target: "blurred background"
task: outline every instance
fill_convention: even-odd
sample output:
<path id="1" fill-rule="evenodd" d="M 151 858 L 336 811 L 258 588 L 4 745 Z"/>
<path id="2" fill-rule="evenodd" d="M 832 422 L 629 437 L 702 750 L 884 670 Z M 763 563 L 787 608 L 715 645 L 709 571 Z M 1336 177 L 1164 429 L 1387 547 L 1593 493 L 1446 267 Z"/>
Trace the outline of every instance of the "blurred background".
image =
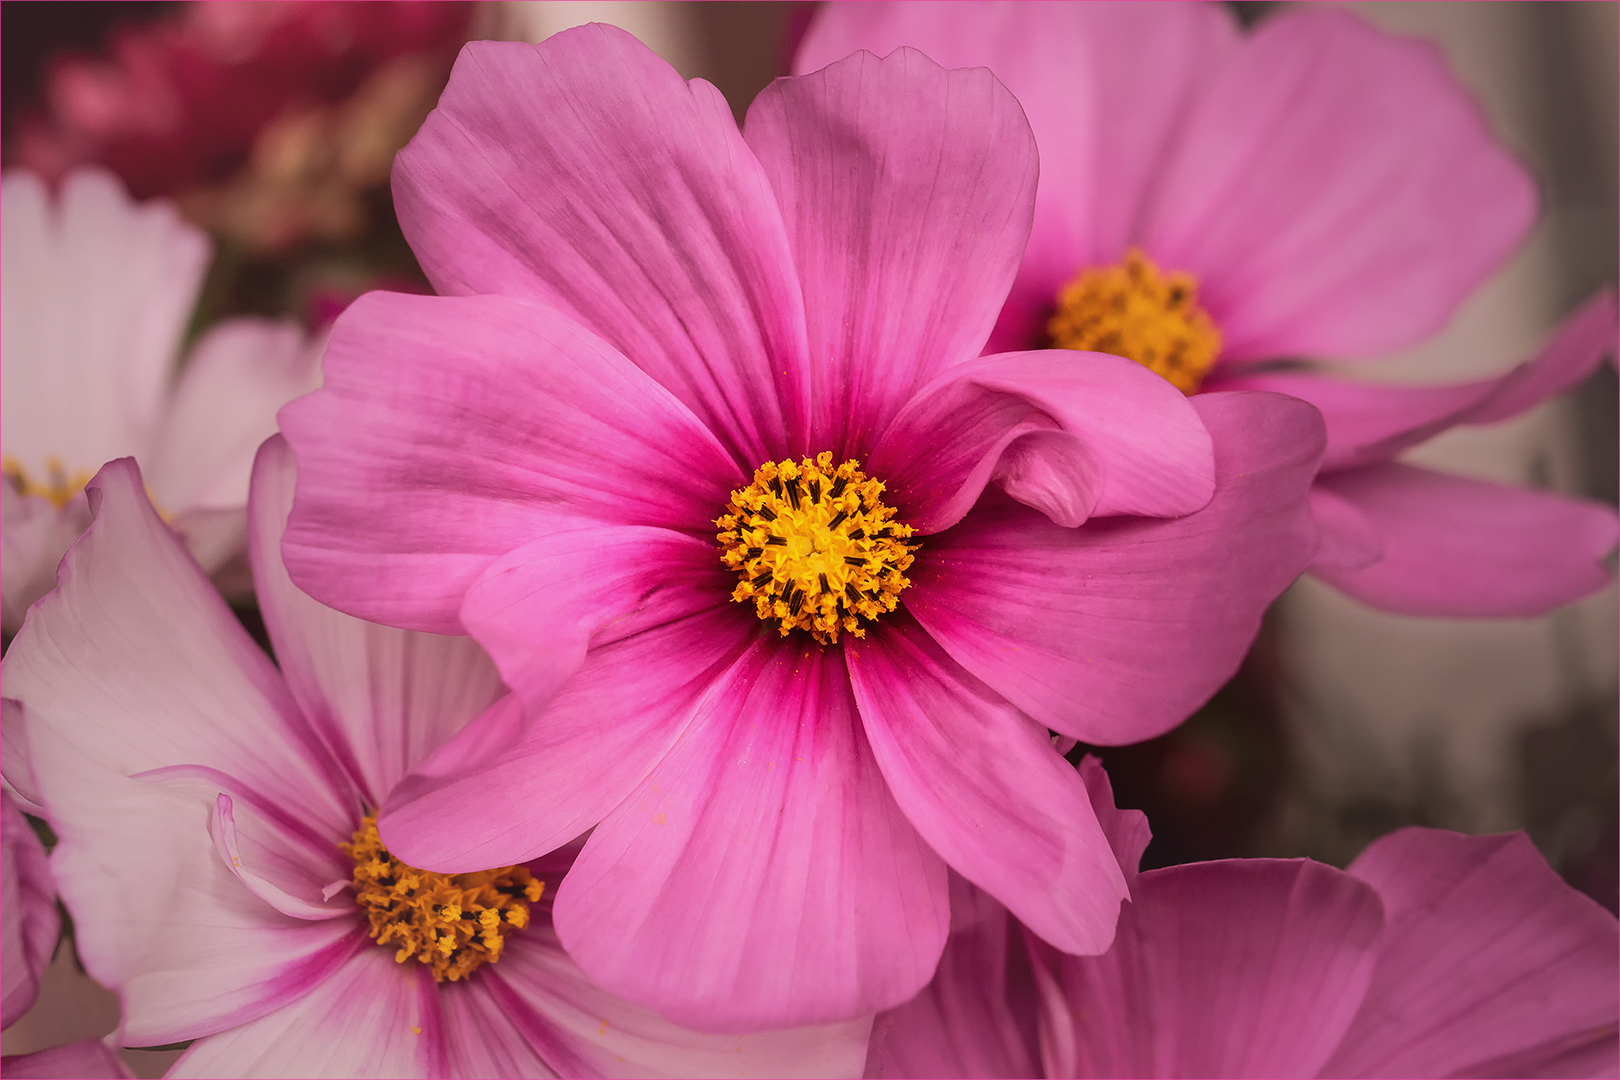
<path id="1" fill-rule="evenodd" d="M 5 163 L 57 177 L 77 163 L 100 162 L 116 171 L 137 197 L 167 196 L 216 239 L 216 257 L 192 331 L 230 314 L 292 315 L 318 330 L 365 289 L 427 290 L 395 222 L 386 179 L 393 156 L 433 106 L 461 42 L 476 37 L 534 41 L 589 20 L 628 28 L 688 77 L 705 77 L 723 90 L 740 119 L 754 93 L 786 69 L 813 2 L 530 2 L 508 3 L 31 3 L 0 6 L 0 141 Z M 1237 856 L 1309 856 L 1343 866 L 1376 836 L 1410 823 L 1487 833 L 1523 827 L 1566 880 L 1614 911 L 1617 891 L 1616 588 L 1539 619 L 1454 621 L 1384 615 L 1304 579 L 1278 602 L 1240 675 L 1188 724 L 1149 744 L 1100 750 L 1122 804 L 1147 809 L 1155 835 L 1148 865 Z M 1530 242 L 1466 304 L 1446 332 L 1412 352 L 1359 365 L 1358 373 L 1394 381 L 1455 381 L 1498 373 L 1530 355 L 1565 314 L 1617 276 L 1616 3 L 1393 3 L 1349 4 L 1384 29 L 1436 41 L 1460 80 L 1476 94 L 1497 135 L 1539 178 L 1543 216 Z M 1616 375 L 1608 365 L 1576 391 L 1503 425 L 1451 431 L 1411 453 L 1410 460 L 1447 471 L 1616 501 Z M 5 1053 L 26 1052 L 115 1028 L 117 1002 L 84 977 L 64 948 L 33 1012 L 3 1034 Z M 158 1075 L 175 1053 L 125 1053 L 140 1075 Z M 1288 5 L 1250 2 L 1230 5 L 1251 26 Z"/>

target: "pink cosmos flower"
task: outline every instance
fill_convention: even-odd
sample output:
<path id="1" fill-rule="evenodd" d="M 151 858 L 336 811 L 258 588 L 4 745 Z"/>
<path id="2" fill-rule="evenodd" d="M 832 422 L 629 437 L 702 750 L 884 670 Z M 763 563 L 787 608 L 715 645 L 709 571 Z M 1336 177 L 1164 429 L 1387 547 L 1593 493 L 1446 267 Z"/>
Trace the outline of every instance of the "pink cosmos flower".
<path id="1" fill-rule="evenodd" d="M 1058 948 L 1097 953 L 1109 944 L 1125 885 L 1073 768 L 1055 752 L 1046 729 L 1105 744 L 1143 739 L 1177 724 L 1235 670 L 1265 607 L 1302 567 L 1316 541 L 1302 502 L 1321 436 L 1315 410 L 1275 394 L 1184 397 L 1132 362 L 1071 352 L 978 356 L 1022 254 L 1034 194 L 1036 150 L 1018 104 L 987 71 L 945 71 L 916 52 L 854 57 L 813 76 L 777 81 L 754 102 L 742 133 L 712 85 L 687 81 L 622 30 L 591 25 L 531 44 L 475 43 L 464 50 L 438 108 L 395 164 L 400 223 L 441 297 L 369 294 L 339 317 L 325 361 L 325 387 L 280 414 L 301 474 L 284 550 L 295 581 L 339 609 L 396 626 L 476 637 L 523 706 L 478 719 L 397 787 L 379 823 L 390 846 L 418 865 L 449 871 L 534 858 L 595 827 L 557 896 L 556 927 L 571 956 L 606 987 L 691 1026 L 757 1028 L 844 1018 L 902 1002 L 927 983 L 947 934 L 946 865 L 984 886 Z"/>
<path id="2" fill-rule="evenodd" d="M 8 791 L 0 792 L 0 922 L 4 934 L 0 934 L 0 975 L 3 979 L 3 996 L 0 1000 L 0 1028 L 8 1027 L 31 1007 L 37 996 L 40 975 L 50 962 L 60 930 L 54 890 L 45 850 Z"/>
<path id="3" fill-rule="evenodd" d="M 987 349 L 995 352 L 1047 344 L 1120 352 L 1155 367 L 1185 390 L 1270 389 L 1311 401 L 1326 418 L 1329 447 L 1311 499 L 1324 538 L 1311 572 L 1367 605 L 1413 615 L 1535 615 L 1599 588 L 1609 579 L 1600 563 L 1616 543 L 1616 514 L 1597 503 L 1438 473 L 1393 460 L 1403 451 L 1454 425 L 1496 423 L 1580 382 L 1615 345 L 1613 297 L 1600 296 L 1574 315 L 1542 354 L 1498 378 L 1451 386 L 1398 386 L 1348 380 L 1297 365 L 1268 369 L 1265 361 L 1351 358 L 1403 348 L 1433 333 L 1522 240 L 1534 220 L 1535 192 L 1523 169 L 1496 145 L 1479 111 L 1430 45 L 1383 34 L 1343 11 L 1288 11 L 1245 36 L 1220 4 L 831 3 L 823 5 L 798 54 L 795 70 L 812 71 L 855 50 L 914 46 L 947 66 L 988 65 L 1024 105 L 1040 148 L 1041 176 L 1030 243 Z"/>
<path id="4" fill-rule="evenodd" d="M 142 462 L 155 500 L 207 570 L 218 571 L 246 549 L 244 507 L 254 450 L 275 430 L 275 410 L 319 383 L 318 353 L 293 324 L 246 318 L 223 321 L 201 337 L 176 378 L 174 369 L 209 259 L 209 241 L 164 202 L 134 204 L 113 177 L 98 169 L 70 174 L 55 200 L 36 177 L 16 170 L 4 176 L 0 268 L 0 447 L 4 447 L 2 591 L 5 631 L 15 633 L 29 604 L 51 588 L 58 559 L 89 522 L 82 486 L 105 461 L 131 453 Z"/>
<path id="5" fill-rule="evenodd" d="M 559 948 L 546 911 L 548 892 L 566 857 L 454 879 L 405 867 L 380 846 L 368 814 L 423 756 L 504 692 L 492 664 L 471 641 L 375 627 L 321 607 L 290 585 L 277 553 L 294 482 L 290 454 L 274 439 L 256 461 L 250 510 L 256 590 L 281 670 L 251 641 L 146 499 L 139 469 L 127 458 L 108 464 L 88 488 L 95 522 L 64 558 L 59 588 L 36 605 L 3 662 L 4 690 L 27 710 L 4 735 L 27 745 L 27 770 L 8 760 L 8 781 L 40 804 L 60 840 L 50 858 L 87 972 L 122 997 L 121 1043 L 142 1046 L 196 1039 L 169 1076 L 302 1075 L 308 1076 L 858 1074 L 870 1021 L 742 1038 L 698 1035 L 613 997 L 586 979 Z"/>
<path id="6" fill-rule="evenodd" d="M 0 1060 L 0 1068 L 10 1080 L 58 1078 L 128 1080 L 132 1076 L 114 1051 L 101 1040 L 88 1038 L 32 1053 L 9 1055 Z"/>
<path id="7" fill-rule="evenodd" d="M 1480 837 L 1412 827 L 1375 841 L 1345 872 L 1308 860 L 1223 860 L 1135 873 L 1150 834 L 1141 812 L 1115 809 L 1107 777 L 1094 758 L 1080 768 L 1133 889 L 1112 950 L 1096 958 L 1061 955 L 1044 946 L 986 893 L 953 879 L 953 930 L 938 975 L 924 993 L 876 1022 L 867 1075 L 896 1077 L 1271 1076 L 1613 1076 L 1616 1068 L 1620 937 L 1614 916 L 1558 879 L 1522 833 Z"/>

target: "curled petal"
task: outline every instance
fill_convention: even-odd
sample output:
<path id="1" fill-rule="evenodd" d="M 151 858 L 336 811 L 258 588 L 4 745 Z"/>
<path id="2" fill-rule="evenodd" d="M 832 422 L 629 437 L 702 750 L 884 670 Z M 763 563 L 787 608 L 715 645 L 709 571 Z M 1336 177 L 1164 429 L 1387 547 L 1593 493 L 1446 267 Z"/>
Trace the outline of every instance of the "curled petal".
<path id="1" fill-rule="evenodd" d="M 49 964 L 58 940 L 60 922 L 55 902 L 55 887 L 43 846 L 8 793 L 0 791 L 0 885 L 4 891 L 0 901 L 0 922 L 3 926 L 3 1000 L 0 1004 L 0 1027 L 8 1027 L 27 1011 L 37 996 L 40 975 Z"/>

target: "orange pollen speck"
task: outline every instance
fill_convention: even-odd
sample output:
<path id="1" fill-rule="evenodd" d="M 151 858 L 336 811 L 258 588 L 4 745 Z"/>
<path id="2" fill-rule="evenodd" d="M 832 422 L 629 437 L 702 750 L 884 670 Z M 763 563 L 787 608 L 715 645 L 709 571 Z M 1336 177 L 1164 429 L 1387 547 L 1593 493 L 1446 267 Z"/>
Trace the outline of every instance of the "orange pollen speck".
<path id="1" fill-rule="evenodd" d="M 1197 279 L 1187 272 L 1164 273 L 1138 249 L 1132 248 L 1118 266 L 1086 268 L 1061 291 L 1047 329 L 1053 347 L 1107 353 L 1130 358 L 1156 372 L 1188 395 L 1197 391 L 1221 350 L 1221 332 L 1197 302 Z"/>

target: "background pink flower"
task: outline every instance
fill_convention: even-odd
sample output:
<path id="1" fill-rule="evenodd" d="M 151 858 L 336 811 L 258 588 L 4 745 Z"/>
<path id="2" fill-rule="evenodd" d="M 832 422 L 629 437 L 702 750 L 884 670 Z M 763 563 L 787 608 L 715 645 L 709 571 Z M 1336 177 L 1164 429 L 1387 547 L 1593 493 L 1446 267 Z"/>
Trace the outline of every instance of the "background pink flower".
<path id="1" fill-rule="evenodd" d="M 738 1038 L 687 1032 L 592 985 L 560 951 L 542 898 L 506 938 L 503 955 L 458 981 L 436 982 L 428 967 L 373 944 L 355 899 L 355 862 L 340 848 L 416 761 L 503 693 L 493 666 L 472 641 L 376 627 L 321 607 L 291 586 L 277 555 L 293 485 L 291 456 L 277 439 L 257 459 L 251 507 L 256 589 L 281 671 L 249 639 L 145 498 L 139 470 L 127 458 L 107 465 L 88 488 L 95 522 L 64 559 L 60 588 L 36 605 L 4 660 L 5 688 L 27 712 L 8 712 L 7 745 L 26 744 L 27 760 L 7 758 L 7 781 L 41 806 L 60 840 L 51 857 L 85 968 L 122 998 L 121 1042 L 141 1046 L 196 1040 L 168 1075 L 287 1074 L 334 1076 L 565 1075 L 853 1074 L 859 1068 L 868 1023 Z M 562 858 L 528 868 L 549 884 L 567 864 Z"/>
<path id="2" fill-rule="evenodd" d="M 905 1000 L 927 981 L 945 937 L 947 862 L 999 896 L 1059 948 L 1097 952 L 1110 941 L 1122 885 L 1073 768 L 1054 751 L 1046 728 L 1098 742 L 1132 741 L 1174 726 L 1233 671 L 1270 600 L 1295 576 L 1315 538 L 1299 499 L 1315 466 L 1316 414 L 1278 395 L 1222 395 L 1190 402 L 1131 362 L 1072 353 L 978 356 L 1019 261 L 1034 191 L 1035 151 L 1017 103 L 985 72 L 946 72 L 915 52 L 852 59 L 811 77 L 779 81 L 755 100 L 741 134 L 713 87 L 680 76 L 624 32 L 592 25 L 538 45 L 471 44 L 437 109 L 395 165 L 400 220 L 440 298 L 370 294 L 339 318 L 325 359 L 326 387 L 281 413 L 301 478 L 284 550 L 295 580 L 338 608 L 394 625 L 477 637 L 523 704 L 523 715 L 480 719 L 400 786 L 379 823 L 391 846 L 419 865 L 449 869 L 530 859 L 596 827 L 557 897 L 557 927 L 572 956 L 606 986 L 694 1027 L 764 1027 L 848 1017 Z M 716 522 L 761 465 L 822 453 L 860 460 L 922 544 L 888 613 L 824 644 L 732 602 L 740 575 L 722 564 Z M 833 482 L 795 498 L 839 499 Z"/>
<path id="3" fill-rule="evenodd" d="M 1534 190 L 1522 168 L 1495 145 L 1477 109 L 1429 45 L 1384 35 L 1343 11 L 1296 11 L 1266 19 L 1253 34 L 1240 34 L 1229 12 L 1215 4 L 878 4 L 835 2 L 824 5 L 801 47 L 794 70 L 812 71 L 859 48 L 882 54 L 907 44 L 950 66 L 988 65 L 1018 95 L 1036 134 L 1043 166 L 1030 244 L 988 349 L 998 351 L 1043 343 L 1060 293 L 1082 270 L 1116 265 L 1136 248 L 1164 269 L 1194 275 L 1197 301 L 1219 331 L 1218 353 L 1203 389 L 1278 389 L 1317 404 L 1329 425 L 1330 450 L 1312 500 L 1325 538 L 1312 572 L 1366 604 L 1414 615 L 1534 615 L 1591 592 L 1609 580 L 1601 561 L 1615 546 L 1616 515 L 1598 503 L 1455 477 L 1390 461 L 1396 454 L 1455 424 L 1496 423 L 1582 380 L 1615 345 L 1613 300 L 1603 296 L 1577 314 L 1539 358 L 1486 384 L 1423 388 L 1352 382 L 1306 369 L 1273 375 L 1257 362 L 1306 358 L 1340 359 L 1394 350 L 1433 333 L 1522 240 L 1534 218 Z"/>
<path id="4" fill-rule="evenodd" d="M 1411 827 L 1374 842 L 1345 872 L 1307 860 L 1222 860 L 1134 873 L 1150 833 L 1138 811 L 1114 809 L 1107 777 L 1094 758 L 1080 768 L 1133 887 L 1113 949 L 1099 957 L 1062 956 L 1040 943 L 989 897 L 958 879 L 953 882 L 953 930 L 936 979 L 921 996 L 876 1021 L 868 1076 L 1612 1076 L 1617 1055 L 1617 929 L 1614 916 L 1558 879 L 1522 833 L 1478 837 Z"/>
<path id="5" fill-rule="evenodd" d="M 60 922 L 55 904 L 55 889 L 44 848 L 8 791 L 0 791 L 0 885 L 4 885 L 0 901 L 0 946 L 3 950 L 3 1001 L 0 1005 L 0 1027 L 8 1027 L 32 1005 L 37 995 L 40 975 L 49 963 L 57 942 Z M 15 703 L 8 702 L 5 709 L 15 708 Z"/>

